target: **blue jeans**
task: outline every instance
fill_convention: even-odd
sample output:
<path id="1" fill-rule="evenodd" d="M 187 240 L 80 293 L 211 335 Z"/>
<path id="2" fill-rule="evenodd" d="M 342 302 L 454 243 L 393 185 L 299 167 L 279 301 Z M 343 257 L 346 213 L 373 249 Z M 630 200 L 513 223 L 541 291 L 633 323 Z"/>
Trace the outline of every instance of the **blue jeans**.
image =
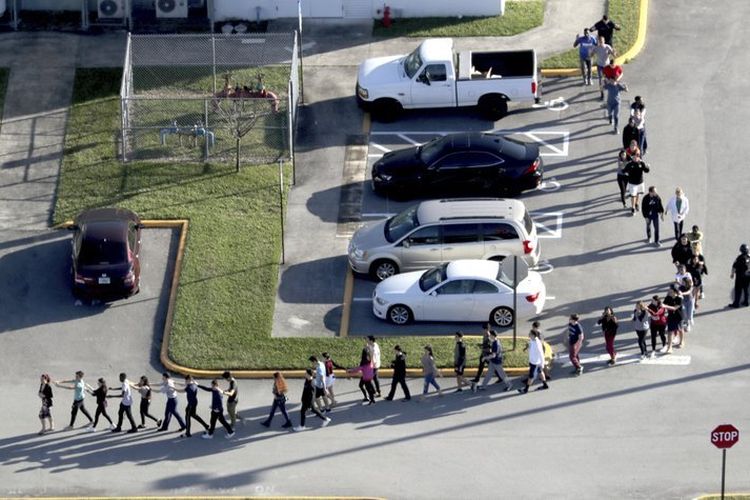
<path id="1" fill-rule="evenodd" d="M 168 398 L 166 404 L 164 417 L 161 429 L 167 430 L 172 416 L 174 416 L 177 421 L 182 429 L 185 429 L 186 426 L 184 421 L 180 415 L 177 411 L 177 397 L 173 398 Z"/>
<path id="2" fill-rule="evenodd" d="M 278 409 L 284 417 L 287 423 L 291 422 L 290 421 L 285 405 L 286 400 L 284 399 L 274 398 L 270 412 L 266 422 L 270 423 L 272 420 L 277 410 Z"/>
<path id="3" fill-rule="evenodd" d="M 579 55 L 580 68 L 584 83 L 591 81 L 592 71 L 592 63 L 590 58 L 582 58 L 581 59 Z"/>
<path id="4" fill-rule="evenodd" d="M 425 374 L 424 382 L 423 395 L 427 395 L 429 387 L 431 385 L 436 388 L 435 389 L 439 391 L 440 387 L 436 381 L 434 374 L 427 374 L 426 376 Z"/>
<path id="5" fill-rule="evenodd" d="M 613 123 L 614 129 L 618 129 L 619 119 L 620 106 L 619 102 L 612 104 L 607 101 L 607 111 L 609 119 Z"/>

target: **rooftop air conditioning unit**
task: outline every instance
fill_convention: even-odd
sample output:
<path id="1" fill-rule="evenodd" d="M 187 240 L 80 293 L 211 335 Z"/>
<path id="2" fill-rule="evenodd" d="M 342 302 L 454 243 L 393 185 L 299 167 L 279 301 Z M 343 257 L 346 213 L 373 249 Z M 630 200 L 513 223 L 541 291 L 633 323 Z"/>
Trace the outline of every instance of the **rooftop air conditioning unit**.
<path id="1" fill-rule="evenodd" d="M 115 18 L 123 18 L 125 15 L 124 5 L 124 0 L 98 0 L 98 16 L 100 19 Z"/>
<path id="2" fill-rule="evenodd" d="M 156 14 L 157 18 L 188 18 L 188 0 L 156 0 Z"/>

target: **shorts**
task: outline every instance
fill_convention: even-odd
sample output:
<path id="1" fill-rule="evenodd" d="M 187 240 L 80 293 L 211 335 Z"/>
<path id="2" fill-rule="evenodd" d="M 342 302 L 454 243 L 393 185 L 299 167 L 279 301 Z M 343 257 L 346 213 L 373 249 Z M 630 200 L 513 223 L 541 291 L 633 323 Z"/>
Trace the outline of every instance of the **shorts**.
<path id="1" fill-rule="evenodd" d="M 464 373 L 465 368 L 465 364 L 460 364 L 462 365 L 456 366 L 455 365 L 454 370 L 455 374 L 459 375 L 463 375 Z"/>
<path id="2" fill-rule="evenodd" d="M 320 398 L 325 396 L 325 392 L 324 388 L 316 387 L 315 390 L 315 398 Z"/>
<path id="3" fill-rule="evenodd" d="M 333 387 L 335 380 L 335 375 L 332 374 L 326 377 L 326 383 L 327 387 Z"/>
<path id="4" fill-rule="evenodd" d="M 638 185 L 634 184 L 628 183 L 627 188 L 627 192 L 629 196 L 635 196 L 639 194 L 644 194 L 645 190 L 644 183 L 636 184 Z"/>
<path id="5" fill-rule="evenodd" d="M 539 374 L 540 373 L 542 369 L 542 365 L 539 365 L 529 364 L 529 376 L 528 374 L 529 379 L 533 381 Z"/>
<path id="6" fill-rule="evenodd" d="M 667 330 L 670 331 L 675 331 L 679 329 L 682 323 L 682 319 L 683 318 L 679 317 L 674 318 L 668 317 L 667 324 Z"/>
<path id="7" fill-rule="evenodd" d="M 49 418 L 51 415 L 49 407 L 43 404 L 39 412 L 39 419 Z"/>

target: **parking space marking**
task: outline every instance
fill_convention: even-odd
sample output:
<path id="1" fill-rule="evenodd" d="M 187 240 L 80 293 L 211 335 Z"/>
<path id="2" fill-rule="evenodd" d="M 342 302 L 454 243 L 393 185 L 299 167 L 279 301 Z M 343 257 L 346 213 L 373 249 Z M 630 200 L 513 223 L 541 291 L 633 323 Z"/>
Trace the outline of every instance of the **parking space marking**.
<path id="1" fill-rule="evenodd" d="M 396 215 L 396 213 L 363 213 L 360 215 L 364 218 L 387 218 Z"/>
<path id="2" fill-rule="evenodd" d="M 534 219 L 534 223 L 538 231 L 538 238 L 562 238 L 563 218 L 563 212 L 534 212 L 531 214 Z M 552 222 L 547 222 L 547 219 L 552 219 Z M 545 220 L 540 223 L 539 219 Z"/>
<path id="3" fill-rule="evenodd" d="M 373 298 L 369 297 L 354 297 L 352 300 L 356 302 L 371 302 Z"/>
<path id="4" fill-rule="evenodd" d="M 691 355 L 677 355 L 673 354 L 667 355 L 659 355 L 653 358 L 640 359 L 640 354 L 636 353 L 628 354 L 619 354 L 617 357 L 617 365 L 627 364 L 660 365 L 683 366 L 689 365 L 691 361 Z M 609 361 L 610 358 L 608 354 L 601 354 L 596 356 L 582 357 L 580 360 L 581 364 L 603 364 Z M 569 360 L 562 364 L 563 367 L 573 367 Z"/>
<path id="5" fill-rule="evenodd" d="M 559 157 L 566 157 L 569 153 L 569 132 L 558 130 L 535 130 L 525 131 L 507 131 L 501 130 L 489 131 L 489 133 L 500 135 L 523 135 L 535 142 L 540 144 L 540 156 Z M 412 138 L 414 136 L 443 136 L 453 133 L 459 133 L 452 131 L 372 131 L 369 136 L 395 136 L 412 145 L 421 145 L 427 141 L 418 141 Z M 371 141 L 370 145 L 376 149 L 380 150 L 384 153 L 390 152 L 390 149 L 377 143 Z M 368 157 L 373 158 L 378 158 L 383 155 L 380 153 L 368 153 Z"/>

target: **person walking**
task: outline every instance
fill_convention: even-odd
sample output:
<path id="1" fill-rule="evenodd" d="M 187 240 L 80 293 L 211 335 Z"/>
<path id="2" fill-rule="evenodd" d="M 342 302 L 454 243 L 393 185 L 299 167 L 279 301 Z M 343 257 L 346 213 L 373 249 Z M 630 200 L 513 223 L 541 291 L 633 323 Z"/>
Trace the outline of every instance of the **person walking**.
<path id="1" fill-rule="evenodd" d="M 610 357 L 608 365 L 612 366 L 616 364 L 616 358 L 617 356 L 614 343 L 618 328 L 618 322 L 613 310 L 610 306 L 606 306 L 602 315 L 597 322 L 601 327 L 604 334 L 606 350 Z"/>
<path id="2" fill-rule="evenodd" d="M 311 356 L 307 359 L 312 363 L 312 369 L 314 374 L 313 385 L 315 389 L 314 398 L 314 402 L 315 406 L 321 413 L 325 411 L 331 411 L 326 406 L 325 400 L 328 393 L 326 372 L 324 363 L 318 360 L 317 356 Z"/>
<path id="3" fill-rule="evenodd" d="M 675 195 L 669 199 L 665 208 L 665 212 L 669 214 L 673 220 L 675 240 L 678 240 L 683 233 L 683 229 L 684 221 L 689 212 L 689 201 L 687 197 L 680 186 L 675 189 Z"/>
<path id="4" fill-rule="evenodd" d="M 639 153 L 636 153 L 630 162 L 626 165 L 624 170 L 628 178 L 627 192 L 631 199 L 631 215 L 634 215 L 639 209 L 639 196 L 645 192 L 644 185 L 644 181 L 643 177 L 644 173 L 650 172 L 650 168 L 646 163 L 641 160 Z"/>
<path id="5" fill-rule="evenodd" d="M 656 353 L 656 346 L 657 336 L 660 337 L 662 350 L 666 350 L 666 335 L 665 335 L 667 324 L 667 311 L 663 306 L 660 297 L 655 294 L 647 307 L 650 321 L 649 326 L 651 334 L 651 349 L 650 357 L 653 358 Z"/>
<path id="6" fill-rule="evenodd" d="M 631 145 L 631 141 L 635 141 L 635 145 L 637 145 L 640 152 L 640 132 L 635 122 L 635 118 L 633 116 L 629 116 L 627 125 L 623 128 L 622 135 L 622 140 L 623 148 L 628 149 Z"/>
<path id="7" fill-rule="evenodd" d="M 681 265 L 686 267 L 693 255 L 693 249 L 689 242 L 686 234 L 682 234 L 678 240 L 673 246 L 671 252 L 671 257 L 674 265 L 679 266 Z"/>
<path id="8" fill-rule="evenodd" d="M 596 45 L 592 47 L 591 52 L 596 62 L 598 80 L 598 84 L 600 91 L 600 100 L 604 100 L 603 77 L 604 69 L 607 65 L 610 58 L 614 58 L 616 55 L 614 50 L 611 45 L 607 44 L 604 37 L 599 36 Z"/>
<path id="9" fill-rule="evenodd" d="M 378 372 L 381 367 L 381 353 L 380 346 L 378 345 L 374 336 L 368 336 L 368 345 L 370 349 L 372 362 L 373 366 L 373 382 L 377 397 L 381 397 L 380 382 L 379 384 Z"/>
<path id="10" fill-rule="evenodd" d="M 608 78 L 603 82 L 603 88 L 607 94 L 606 106 L 608 119 L 610 125 L 613 125 L 613 134 L 619 134 L 619 118 L 621 98 L 621 92 L 628 91 L 627 85 L 618 81 L 612 80 Z"/>
<path id="11" fill-rule="evenodd" d="M 523 350 L 528 351 L 529 361 L 529 373 L 522 388 L 518 389 L 518 393 L 526 394 L 536 378 L 539 377 L 542 384 L 537 390 L 544 390 L 549 388 L 543 369 L 544 365 L 544 351 L 542 342 L 537 331 L 532 329 L 529 334 L 529 341 Z"/>
<path id="12" fill-rule="evenodd" d="M 274 380 L 272 388 L 272 392 L 274 397 L 269 415 L 261 424 L 265 427 L 269 427 L 277 409 L 279 410 L 285 419 L 285 423 L 281 426 L 284 428 L 291 428 L 293 425 L 287 413 L 286 406 L 288 387 L 283 375 L 279 372 L 275 372 L 273 375 Z"/>
<path id="13" fill-rule="evenodd" d="M 686 235 L 691 246 L 692 252 L 694 255 L 698 255 L 702 254 L 703 234 L 697 225 L 693 225 L 690 232 L 689 231 Z"/>
<path id="14" fill-rule="evenodd" d="M 730 279 L 734 279 L 734 287 L 733 302 L 728 305 L 728 307 L 737 308 L 741 305 L 747 307 L 749 303 L 748 298 L 748 294 L 750 286 L 750 258 L 748 245 L 744 243 L 739 246 L 740 253 L 733 262 L 730 275 Z"/>
<path id="15" fill-rule="evenodd" d="M 192 436 L 191 429 L 191 421 L 195 420 L 204 427 L 204 432 L 208 432 L 210 426 L 197 414 L 198 400 L 198 392 L 199 386 L 192 376 L 193 375 L 188 374 L 185 377 L 184 389 L 175 388 L 179 392 L 183 392 L 186 394 L 187 404 L 185 410 L 185 432 L 180 435 L 180 437 L 188 438 Z M 160 422 L 156 425 L 160 427 Z"/>
<path id="16" fill-rule="evenodd" d="M 620 198 L 623 208 L 626 208 L 626 202 L 625 197 L 627 189 L 628 177 L 625 171 L 625 167 L 629 161 L 625 149 L 621 149 L 618 154 L 617 165 L 617 175 L 616 179 L 620 194 Z"/>
<path id="17" fill-rule="evenodd" d="M 440 385 L 436 382 L 436 377 L 443 377 L 436 365 L 434 359 L 433 349 L 430 345 L 424 346 L 424 352 L 421 358 L 422 370 L 423 368 L 424 384 L 422 394 L 418 400 L 422 401 L 428 393 L 430 384 L 438 391 L 438 395 L 442 397 L 442 391 Z"/>
<path id="18" fill-rule="evenodd" d="M 658 194 L 655 186 L 649 186 L 648 192 L 644 197 L 641 204 L 641 208 L 642 214 L 646 222 L 646 243 L 651 242 L 651 229 L 653 225 L 654 243 L 655 246 L 660 247 L 661 245 L 660 241 L 659 226 L 660 218 L 663 222 L 664 214 L 664 209 L 661 198 Z"/>
<path id="19" fill-rule="evenodd" d="M 645 156 L 648 146 L 645 123 L 645 106 L 642 108 L 633 108 L 638 105 L 637 101 L 631 105 L 631 118 L 633 121 L 638 132 L 638 143 L 642 156 Z M 636 100 L 640 98 L 640 96 L 636 96 Z"/>
<path id="20" fill-rule="evenodd" d="M 346 370 L 349 375 L 353 375 L 360 372 L 360 377 L 359 388 L 363 395 L 363 405 L 371 405 L 375 404 L 375 389 L 372 381 L 374 375 L 372 363 L 368 359 L 370 358 L 362 358 L 361 361 L 365 361 L 360 366 Z"/>
<path id="21" fill-rule="evenodd" d="M 99 378 L 97 387 L 94 391 L 90 391 L 90 394 L 95 397 L 97 406 L 95 411 L 94 422 L 87 430 L 91 432 L 95 432 L 100 416 L 104 416 L 110 425 L 109 428 L 111 430 L 115 428 L 112 420 L 106 411 L 107 403 L 107 396 L 108 388 L 104 378 Z"/>
<path id="22" fill-rule="evenodd" d="M 80 370 L 76 372 L 74 380 L 58 381 L 54 382 L 56 387 L 74 391 L 74 397 L 71 409 L 71 416 L 69 425 L 63 430 L 69 430 L 73 429 L 77 415 L 79 411 L 89 420 L 89 426 L 93 424 L 93 419 L 85 407 L 84 403 L 86 390 L 92 390 L 94 389 L 83 381 L 84 372 Z"/>
<path id="23" fill-rule="evenodd" d="M 650 327 L 650 316 L 646 306 L 643 301 L 638 301 L 633 312 L 633 319 L 634 328 L 636 332 L 638 340 L 638 344 L 640 351 L 641 360 L 645 359 L 648 355 L 648 351 L 646 339 L 646 335 Z"/>
<path id="24" fill-rule="evenodd" d="M 579 53 L 579 63 L 584 86 L 591 85 L 592 65 L 591 56 L 593 47 L 596 45 L 596 40 L 590 33 L 588 28 L 583 28 L 583 35 L 577 35 L 573 45 L 574 48 L 578 47 Z"/>
<path id="25" fill-rule="evenodd" d="M 332 359 L 329 353 L 323 351 L 322 355 L 324 362 L 326 373 L 326 384 L 328 391 L 327 396 L 324 396 L 324 401 L 326 405 L 326 411 L 330 412 L 332 408 L 336 406 L 337 402 L 335 399 L 334 387 L 335 379 L 334 368 L 345 370 L 345 367 L 338 364 Z"/>
<path id="26" fill-rule="evenodd" d="M 184 421 L 178 411 L 177 406 L 177 393 L 174 381 L 166 371 L 162 375 L 162 383 L 160 392 L 165 393 L 167 397 L 164 416 L 162 420 L 162 424 L 156 431 L 167 431 L 172 417 L 173 415 L 180 426 L 180 430 L 181 432 L 186 430 L 186 426 Z"/>
<path id="27" fill-rule="evenodd" d="M 121 385 L 119 389 L 120 393 L 121 394 L 106 396 L 112 398 L 121 398 L 121 399 L 118 411 L 118 421 L 116 427 L 110 432 L 117 433 L 122 431 L 123 416 L 126 416 L 132 428 L 127 433 L 136 433 L 138 429 L 132 414 L 132 405 L 133 401 L 131 389 L 133 385 L 127 378 L 126 373 L 120 373 L 119 378 Z"/>
<path id="28" fill-rule="evenodd" d="M 51 380 L 49 374 L 42 374 L 40 377 L 40 386 L 38 391 L 38 395 L 41 401 L 41 407 L 38 416 L 42 427 L 38 434 L 40 435 L 54 431 L 54 421 L 50 410 L 53 405 L 53 391 L 51 385 Z"/>
<path id="29" fill-rule="evenodd" d="M 569 353 L 569 359 L 574 368 L 572 374 L 579 376 L 582 374 L 584 369 L 580 361 L 579 353 L 584 339 L 584 333 L 579 321 L 579 314 L 570 314 L 567 332 L 567 342 Z"/>
<path id="30" fill-rule="evenodd" d="M 484 390 L 492 377 L 494 373 L 502 380 L 505 385 L 505 392 L 512 390 L 512 384 L 509 379 L 502 366 L 503 362 L 503 351 L 501 341 L 497 338 L 497 334 L 493 329 L 490 333 L 491 344 L 490 351 L 486 359 L 488 363 L 488 371 L 483 380 L 481 386 L 477 386 L 477 384 L 472 384 L 472 391 L 476 392 L 477 389 Z"/>
<path id="31" fill-rule="evenodd" d="M 211 381 L 211 386 L 209 387 L 198 385 L 200 389 L 208 391 L 212 393 L 211 409 L 211 413 L 209 429 L 201 436 L 204 439 L 213 439 L 217 421 L 219 421 L 226 430 L 225 438 L 229 439 L 235 435 L 234 429 L 227 421 L 224 415 L 223 397 L 226 393 L 219 386 L 219 381 L 215 379 Z"/>
<path id="32" fill-rule="evenodd" d="M 552 379 L 550 368 L 546 362 L 547 357 L 551 360 L 553 356 L 552 353 L 551 347 L 545 344 L 545 338 L 541 329 L 541 325 L 539 321 L 535 320 L 532 324 L 531 330 L 535 332 L 542 344 L 545 363 L 541 366 L 545 377 L 548 381 Z M 549 348 L 549 356 L 547 351 Z"/>
<path id="33" fill-rule="evenodd" d="M 313 375 L 312 370 L 306 368 L 305 378 L 301 400 L 300 419 L 300 425 L 293 427 L 293 431 L 297 432 L 306 430 L 308 428 L 305 425 L 307 411 L 310 410 L 319 418 L 323 420 L 322 427 L 326 427 L 330 423 L 331 419 L 321 413 L 314 407 L 313 402 L 314 387 L 312 383 Z"/>
<path id="34" fill-rule="evenodd" d="M 406 383 L 406 353 L 402 351 L 401 346 L 397 345 L 394 348 L 395 356 L 391 364 L 393 371 L 391 386 L 389 393 L 385 400 L 392 401 L 395 395 L 397 386 L 400 385 L 405 396 L 402 401 L 409 401 L 411 398 L 409 389 Z"/>
<path id="35" fill-rule="evenodd" d="M 683 318 L 682 303 L 682 299 L 677 292 L 677 286 L 673 285 L 669 288 L 668 293 L 663 302 L 663 306 L 667 312 L 667 346 L 661 350 L 666 354 L 671 354 L 673 346 L 676 340 L 681 334 L 681 325 Z"/>
<path id="36" fill-rule="evenodd" d="M 463 339 L 463 333 L 459 331 L 455 333 L 454 358 L 454 371 L 456 375 L 456 379 L 457 387 L 456 392 L 461 392 L 463 387 L 466 383 L 464 379 L 464 373 L 466 362 L 466 348 Z"/>
<path id="37" fill-rule="evenodd" d="M 139 383 L 133 388 L 137 389 L 140 395 L 139 411 L 141 422 L 138 426 L 139 429 L 144 429 L 146 418 L 148 418 L 156 423 L 157 428 L 161 427 L 162 421 L 151 415 L 149 411 L 152 399 L 152 390 L 147 376 L 143 375 L 139 378 Z"/>
<path id="38" fill-rule="evenodd" d="M 685 347 L 686 343 L 686 334 L 691 331 L 692 327 L 694 324 L 694 315 L 695 305 L 693 293 L 693 286 L 692 279 L 688 273 L 678 285 L 678 292 L 682 299 L 683 303 L 683 313 L 682 333 L 680 347 Z"/>
<path id="39" fill-rule="evenodd" d="M 614 31 L 616 30 L 620 31 L 621 27 L 609 19 L 607 15 L 604 15 L 601 20 L 597 21 L 590 29 L 592 31 L 596 31 L 598 36 L 603 37 L 607 45 L 612 45 Z"/>
<path id="40" fill-rule="evenodd" d="M 230 425 L 234 428 L 238 418 L 236 409 L 239 401 L 238 396 L 238 384 L 236 380 L 232 375 L 230 371 L 223 371 L 222 378 L 230 384 L 225 392 L 227 396 L 227 410 L 230 420 Z"/>
<path id="41" fill-rule="evenodd" d="M 693 281 L 693 292 L 695 304 L 695 310 L 699 309 L 699 299 L 704 298 L 704 293 L 703 289 L 704 285 L 703 280 L 703 276 L 708 274 L 707 268 L 705 264 L 705 258 L 700 254 L 694 254 L 686 267 Z"/>
<path id="42" fill-rule="evenodd" d="M 484 370 L 488 363 L 489 356 L 491 353 L 491 349 L 492 341 L 490 333 L 491 332 L 489 323 L 483 323 L 482 328 L 483 328 L 482 339 L 480 346 L 480 354 L 477 372 L 472 381 L 472 386 L 478 385 Z M 499 383 L 502 379 L 498 377 L 498 381 Z"/>

